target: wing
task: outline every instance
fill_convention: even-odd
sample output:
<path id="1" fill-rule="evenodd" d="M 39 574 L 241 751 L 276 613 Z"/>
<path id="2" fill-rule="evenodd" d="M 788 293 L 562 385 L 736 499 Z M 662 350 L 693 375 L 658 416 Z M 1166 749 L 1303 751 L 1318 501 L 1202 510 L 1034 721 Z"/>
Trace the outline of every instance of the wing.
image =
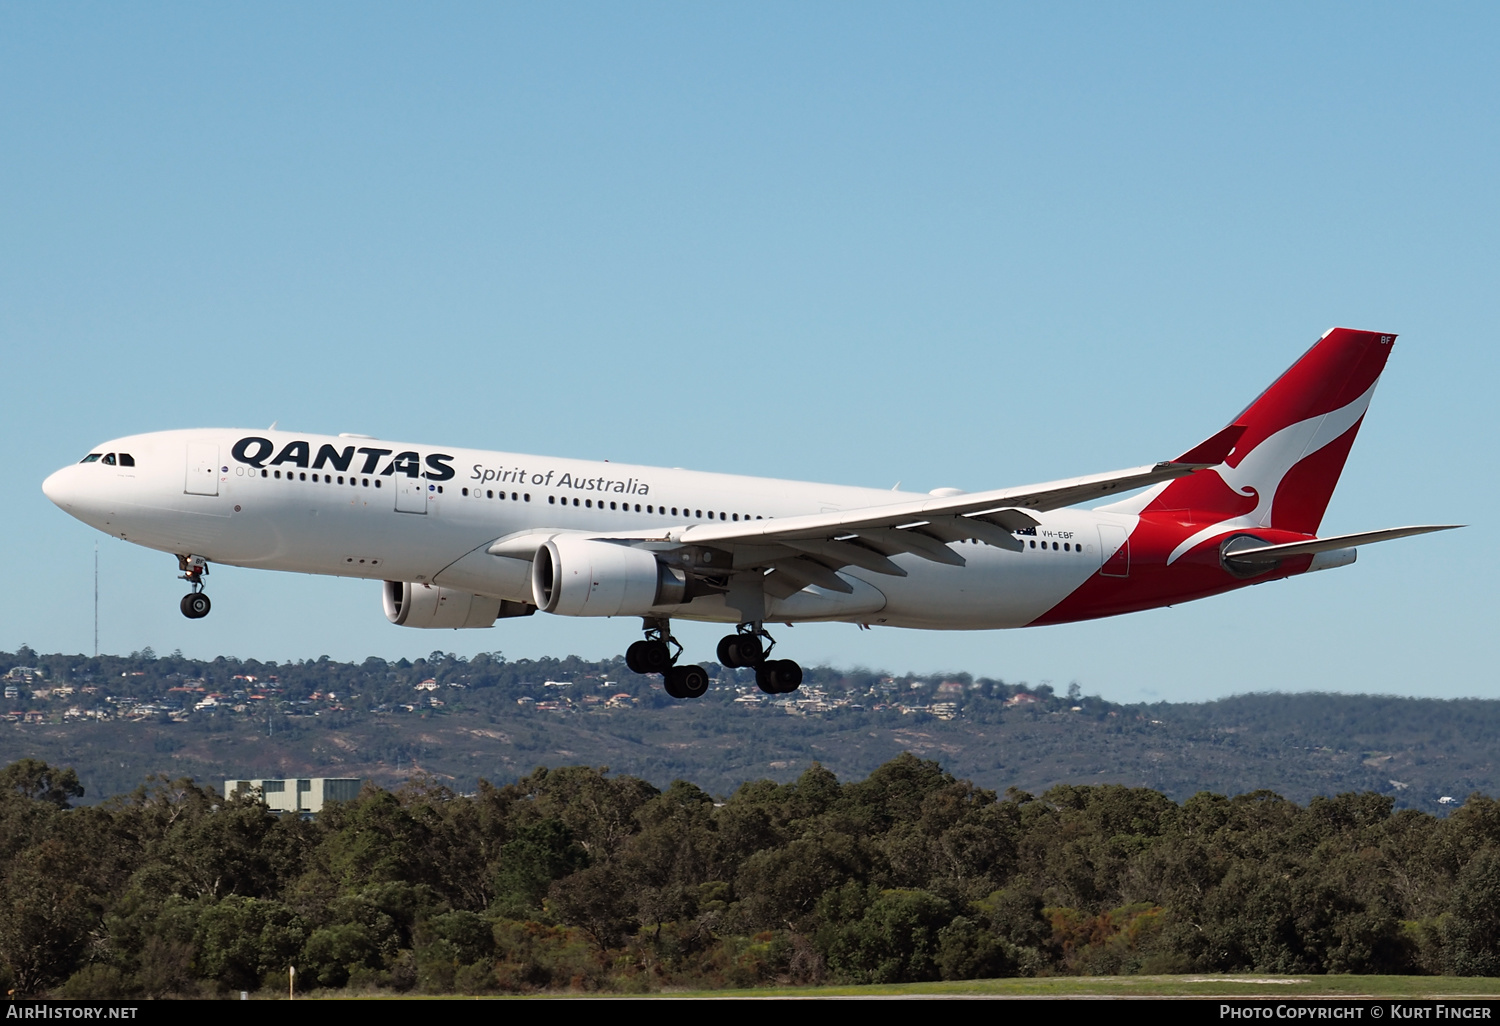
<path id="1" fill-rule="evenodd" d="M 788 595 L 811 584 L 848 594 L 852 589 L 835 571 L 851 564 L 883 575 L 906 576 L 891 557 L 903 553 L 956 567 L 966 562 L 948 543 L 974 538 L 997 547 L 1018 550 L 1024 545 L 1013 533 L 1037 526 L 1039 521 L 1029 513 L 1057 509 L 1183 476 L 1213 463 L 1181 463 L 1173 461 L 1127 470 L 1000 490 L 908 501 L 859 509 L 747 522 L 691 525 L 669 531 L 669 540 L 682 545 L 728 550 L 734 569 L 769 569 L 764 582 L 770 593 Z"/>
<path id="2" fill-rule="evenodd" d="M 853 588 L 836 573 L 845 566 L 856 566 L 884 575 L 907 576 L 891 557 L 904 553 L 947 565 L 964 566 L 966 561 L 948 543 L 972 538 L 1017 551 L 1023 543 L 1013 534 L 1039 524 L 1030 512 L 1051 510 L 1177 478 L 1220 462 L 1209 457 L 1203 462 L 1172 461 L 1125 470 L 1008 489 L 906 501 L 842 511 L 764 520 L 670 526 L 645 532 L 588 533 L 590 537 L 689 554 L 688 564 L 696 574 L 759 573 L 768 592 L 781 598 L 813 585 L 848 594 Z M 559 530 L 530 530 L 498 539 L 486 549 L 492 555 L 531 559 L 539 545 Z"/>
<path id="3" fill-rule="evenodd" d="M 886 575 L 907 576 L 891 558 L 902 553 L 957 567 L 967 563 L 948 543 L 971 539 L 1017 551 L 1023 546 L 1014 533 L 1039 525 L 1030 512 L 1048 511 L 1178 478 L 1223 462 L 1245 428 L 1232 424 L 1176 459 L 1147 466 L 1008 489 L 906 501 L 842 511 L 764 520 L 678 525 L 642 532 L 586 532 L 590 537 L 680 553 L 695 575 L 720 577 L 737 572 L 758 572 L 767 593 L 783 598 L 812 585 L 847 594 L 853 589 L 836 571 L 850 565 Z M 530 560 L 546 539 L 568 531 L 532 529 L 498 539 L 485 550 L 492 555 Z"/>

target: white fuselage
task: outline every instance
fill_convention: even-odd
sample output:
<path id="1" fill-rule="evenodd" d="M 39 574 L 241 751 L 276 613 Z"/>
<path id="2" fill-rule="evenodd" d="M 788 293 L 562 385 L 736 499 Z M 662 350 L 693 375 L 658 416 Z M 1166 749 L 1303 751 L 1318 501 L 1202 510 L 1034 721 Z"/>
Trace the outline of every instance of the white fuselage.
<path id="1" fill-rule="evenodd" d="M 432 584 L 518 602 L 531 602 L 530 562 L 487 553 L 492 542 L 522 532 L 580 532 L 622 534 L 722 521 L 784 517 L 893 504 L 922 496 L 883 490 L 380 441 L 366 438 L 212 429 L 127 436 L 96 448 L 100 459 L 63 468 L 46 481 L 45 491 L 62 508 L 97 529 L 143 546 L 241 567 Z M 903 553 L 892 557 L 905 578 L 846 566 L 838 574 L 855 589 L 846 596 L 815 587 L 767 606 L 767 620 L 836 620 L 917 628 L 982 629 L 1027 626 L 1099 572 L 1107 538 L 1128 536 L 1138 518 L 1125 513 L 1065 509 L 1036 514 L 1040 525 L 1019 552 L 974 541 L 951 543 L 967 564 L 954 567 Z M 708 595 L 686 604 L 655 609 L 654 614 L 726 622 L 742 619 L 720 596 Z M 106 465 L 102 454 L 129 454 L 134 466 Z"/>

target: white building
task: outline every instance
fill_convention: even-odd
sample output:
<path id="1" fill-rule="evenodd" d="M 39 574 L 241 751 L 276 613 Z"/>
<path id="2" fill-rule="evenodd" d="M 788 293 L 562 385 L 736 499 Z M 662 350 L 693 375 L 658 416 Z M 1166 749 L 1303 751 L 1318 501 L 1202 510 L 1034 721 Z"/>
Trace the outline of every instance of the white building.
<path id="1" fill-rule="evenodd" d="M 330 801 L 350 801 L 356 798 L 363 784 L 360 778 L 302 778 L 298 779 L 277 779 L 225 780 L 224 793 L 226 798 L 248 791 L 259 791 L 261 798 L 272 812 L 315 813 L 322 811 L 324 804 Z"/>

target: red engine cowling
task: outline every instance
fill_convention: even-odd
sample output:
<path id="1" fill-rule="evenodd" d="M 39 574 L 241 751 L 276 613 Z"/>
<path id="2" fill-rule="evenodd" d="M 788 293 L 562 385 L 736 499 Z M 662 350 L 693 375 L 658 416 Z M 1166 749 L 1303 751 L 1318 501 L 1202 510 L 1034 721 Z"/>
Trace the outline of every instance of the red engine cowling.
<path id="1" fill-rule="evenodd" d="M 420 628 L 482 628 L 492 626 L 502 613 L 502 600 L 420 583 L 384 581 L 383 603 L 386 616 L 395 625 Z"/>
<path id="2" fill-rule="evenodd" d="M 686 577 L 682 572 L 659 561 L 652 552 L 625 544 L 561 535 L 544 543 L 536 552 L 532 566 L 533 601 L 543 611 L 570 616 L 646 615 L 653 606 L 681 603 L 686 591 Z"/>

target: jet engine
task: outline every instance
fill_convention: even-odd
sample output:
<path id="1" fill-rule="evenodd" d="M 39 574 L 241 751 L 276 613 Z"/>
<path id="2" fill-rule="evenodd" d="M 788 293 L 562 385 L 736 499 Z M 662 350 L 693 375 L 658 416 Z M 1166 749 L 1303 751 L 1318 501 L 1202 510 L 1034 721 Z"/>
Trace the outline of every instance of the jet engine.
<path id="1" fill-rule="evenodd" d="M 385 616 L 396 625 L 420 628 L 445 628 L 449 629 L 490 627 L 500 617 L 528 615 L 536 610 L 526 603 L 510 602 L 453 589 L 417 583 L 384 581 L 383 601 Z"/>
<path id="2" fill-rule="evenodd" d="M 684 573 L 659 561 L 653 552 L 627 545 L 560 534 L 541 545 L 533 558 L 531 579 L 534 603 L 543 611 L 570 616 L 644 615 L 654 606 L 680 603 L 685 599 L 687 579 Z"/>

